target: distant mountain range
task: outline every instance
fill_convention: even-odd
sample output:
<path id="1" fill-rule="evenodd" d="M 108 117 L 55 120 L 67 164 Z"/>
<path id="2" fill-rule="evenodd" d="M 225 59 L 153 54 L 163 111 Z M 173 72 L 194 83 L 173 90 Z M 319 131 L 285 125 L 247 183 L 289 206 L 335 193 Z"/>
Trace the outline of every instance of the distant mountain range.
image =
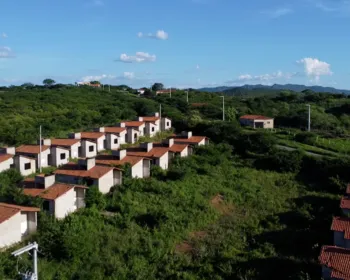
<path id="1" fill-rule="evenodd" d="M 271 86 L 270 86 L 258 84 L 256 85 L 245 85 L 238 87 L 229 87 L 225 86 L 209 88 L 202 88 L 198 89 L 199 91 L 208 92 L 230 92 L 235 89 L 252 90 L 262 89 L 267 90 L 291 90 L 296 92 L 300 92 L 306 90 L 311 90 L 315 92 L 323 92 L 339 94 L 339 93 L 350 94 L 350 90 L 337 89 L 332 87 L 314 86 L 309 86 L 293 84 L 287 84 L 283 85 L 279 84 L 275 84 Z"/>

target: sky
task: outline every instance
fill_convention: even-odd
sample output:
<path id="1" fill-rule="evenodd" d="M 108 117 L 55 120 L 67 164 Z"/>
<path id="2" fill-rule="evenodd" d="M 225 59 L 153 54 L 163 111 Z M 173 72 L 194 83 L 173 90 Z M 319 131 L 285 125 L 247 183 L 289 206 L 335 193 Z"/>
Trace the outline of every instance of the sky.
<path id="1" fill-rule="evenodd" d="M 245 84 L 297 84 L 331 86 L 342 89 L 350 89 L 350 0 L 247 0 L 243 1 L 229 0 L 63 0 L 56 1 L 39 0 L 0 0 L 0 85 L 22 84 L 28 82 L 39 84 L 46 78 L 52 78 L 58 83 L 69 83 L 97 80 L 105 84 L 125 84 L 135 88 L 151 85 L 156 82 L 162 82 L 166 87 L 193 88 L 223 86 L 237 86 Z"/>

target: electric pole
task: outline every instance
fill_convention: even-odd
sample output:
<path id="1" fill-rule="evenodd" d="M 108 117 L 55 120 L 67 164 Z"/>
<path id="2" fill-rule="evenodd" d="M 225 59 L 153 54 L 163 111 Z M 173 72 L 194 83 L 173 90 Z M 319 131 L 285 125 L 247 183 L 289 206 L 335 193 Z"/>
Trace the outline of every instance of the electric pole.
<path id="1" fill-rule="evenodd" d="M 225 121 L 225 109 L 224 96 L 221 96 L 221 98 L 223 98 L 222 108 L 223 114 L 222 118 L 224 118 L 221 120 Z"/>
<path id="2" fill-rule="evenodd" d="M 108 85 L 109 89 L 109 92 L 111 92 L 111 85 Z"/>
<path id="3" fill-rule="evenodd" d="M 22 254 L 32 250 L 33 252 L 33 272 L 29 272 L 25 273 L 26 274 L 20 273 L 24 277 L 21 279 L 26 280 L 38 280 L 38 273 L 37 260 L 38 244 L 35 242 L 13 252 L 12 255 L 16 257 L 21 255 Z"/>
<path id="4" fill-rule="evenodd" d="M 187 103 L 189 103 L 189 91 L 188 90 L 186 91 L 187 97 Z"/>
<path id="5" fill-rule="evenodd" d="M 162 115 L 162 104 L 160 104 L 159 111 L 159 115 L 161 121 Z"/>
<path id="6" fill-rule="evenodd" d="M 308 106 L 308 130 L 310 133 L 311 129 L 311 105 L 309 104 L 305 105 Z"/>
<path id="7" fill-rule="evenodd" d="M 170 99 L 172 97 L 171 94 L 171 86 L 170 89 Z"/>
<path id="8" fill-rule="evenodd" d="M 40 172 L 41 174 L 42 170 L 42 127 L 40 124 L 39 135 L 40 133 L 39 138 L 39 165 L 38 163 Z"/>

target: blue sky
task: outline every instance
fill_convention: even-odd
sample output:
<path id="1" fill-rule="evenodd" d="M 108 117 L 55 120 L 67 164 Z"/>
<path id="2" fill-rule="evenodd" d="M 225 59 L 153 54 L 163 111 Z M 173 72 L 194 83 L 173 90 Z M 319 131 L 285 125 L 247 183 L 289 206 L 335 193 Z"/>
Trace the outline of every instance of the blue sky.
<path id="1" fill-rule="evenodd" d="M 196 87 L 226 85 L 287 83 L 314 84 L 350 89 L 350 72 L 348 68 L 350 44 L 350 0 L 301 0 L 287 1 L 267 0 L 263 1 L 253 0 L 238 1 L 228 0 L 64 0 L 57 1 L 37 0 L 2 0 L 0 4 L 0 85 L 20 84 L 26 82 L 40 83 L 45 78 L 50 77 L 61 83 L 73 83 L 78 81 L 99 80 L 104 83 L 127 84 L 134 87 L 149 86 L 155 82 L 162 82 L 165 86 L 182 87 Z"/>

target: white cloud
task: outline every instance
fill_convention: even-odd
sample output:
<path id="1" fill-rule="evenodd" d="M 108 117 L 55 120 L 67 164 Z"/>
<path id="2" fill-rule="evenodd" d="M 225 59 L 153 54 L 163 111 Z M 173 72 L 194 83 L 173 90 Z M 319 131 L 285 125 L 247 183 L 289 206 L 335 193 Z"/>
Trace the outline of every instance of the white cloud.
<path id="1" fill-rule="evenodd" d="M 120 55 L 120 57 L 117 61 L 123 62 L 126 63 L 130 63 L 137 62 L 135 63 L 150 62 L 154 62 L 156 59 L 156 55 L 152 55 L 148 53 L 142 52 L 135 52 L 137 53 L 133 56 L 130 56 L 126 54 L 125 53 Z"/>
<path id="2" fill-rule="evenodd" d="M 15 55 L 10 47 L 5 47 L 7 46 L 1 47 L 0 45 L 0 58 L 11 58 L 15 57 Z"/>
<path id="3" fill-rule="evenodd" d="M 230 84 L 241 85 L 245 83 L 254 83 L 269 84 L 273 84 L 273 83 L 278 81 L 279 80 L 288 80 L 298 75 L 300 73 L 294 72 L 296 73 L 283 73 L 282 71 L 278 71 L 270 74 L 253 75 L 249 74 L 243 74 L 234 79 L 226 82 Z"/>
<path id="4" fill-rule="evenodd" d="M 86 76 L 82 78 L 81 79 L 82 83 L 83 82 L 100 81 L 106 79 L 112 79 L 116 78 L 116 76 L 104 74 L 100 75 L 92 76 Z"/>
<path id="5" fill-rule="evenodd" d="M 124 72 L 123 75 L 124 78 L 131 79 L 135 78 L 135 73 L 133 72 Z"/>
<path id="6" fill-rule="evenodd" d="M 331 70 L 331 65 L 326 62 L 320 60 L 316 58 L 307 57 L 297 61 L 298 64 L 303 64 L 305 73 L 308 77 L 315 79 L 315 81 L 319 81 L 320 77 L 323 76 L 329 76 L 333 74 Z"/>
<path id="7" fill-rule="evenodd" d="M 1 35 L 2 38 L 8 38 L 8 36 L 4 31 Z"/>
<path id="8" fill-rule="evenodd" d="M 144 37 L 156 39 L 163 40 L 167 40 L 169 36 L 168 33 L 163 30 L 158 30 L 155 34 L 151 33 L 145 34 L 141 32 L 140 32 L 136 35 L 140 38 Z"/>
<path id="9" fill-rule="evenodd" d="M 348 0 L 308 0 L 314 7 L 324 12 L 338 14 L 338 15 L 349 16 L 350 14 L 350 1 Z"/>
<path id="10" fill-rule="evenodd" d="M 267 15 L 271 17 L 272 18 L 278 18 L 287 15 L 294 12 L 293 11 L 293 10 L 289 8 L 277 8 L 272 10 L 262 11 L 262 13 Z"/>

